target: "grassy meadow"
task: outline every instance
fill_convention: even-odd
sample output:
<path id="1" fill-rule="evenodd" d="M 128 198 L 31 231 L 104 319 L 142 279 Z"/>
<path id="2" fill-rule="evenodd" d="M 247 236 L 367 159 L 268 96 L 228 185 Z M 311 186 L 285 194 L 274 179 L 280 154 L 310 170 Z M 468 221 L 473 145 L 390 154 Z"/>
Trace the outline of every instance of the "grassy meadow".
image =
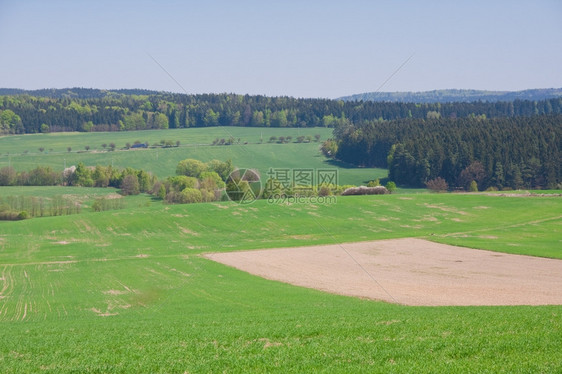
<path id="1" fill-rule="evenodd" d="M 417 237 L 464 246 L 562 259 L 562 200 L 558 197 L 508 197 L 477 194 L 404 194 L 337 198 L 332 204 L 269 204 L 266 200 L 243 206 L 231 202 L 166 206 L 146 196 L 136 196 L 127 209 L 97 213 L 85 210 L 79 215 L 32 219 L 18 222 L 0 222 L 0 372 L 21 372 L 313 372 L 554 372 L 562 370 L 562 307 L 412 307 L 339 296 L 262 279 L 199 257 L 206 252 L 307 245 L 402 237 Z"/>
<path id="2" fill-rule="evenodd" d="M 294 143 L 298 136 L 308 136 L 321 135 L 320 142 L 330 138 L 332 130 L 324 128 L 267 128 L 216 127 L 212 128 L 198 128 L 106 133 L 59 133 L 10 136 L 0 137 L 0 168 L 9 165 L 20 171 L 32 169 L 38 166 L 49 166 L 56 170 L 82 162 L 88 166 L 103 165 L 113 165 L 117 167 L 132 167 L 149 171 L 161 179 L 174 174 L 178 162 L 187 158 L 194 158 L 205 162 L 214 159 L 224 160 L 231 159 L 236 167 L 258 169 L 264 177 L 270 168 L 338 168 L 340 184 L 349 184 L 360 185 L 377 178 L 386 178 L 387 170 L 372 168 L 354 168 L 342 163 L 333 163 L 322 155 L 319 149 L 320 143 L 313 141 L 309 143 Z M 180 147 L 123 150 L 127 143 L 133 144 L 137 140 L 152 145 L 163 140 L 180 141 Z M 214 146 L 210 145 L 216 138 L 227 139 L 232 136 L 241 144 Z M 270 136 L 292 136 L 292 143 L 284 144 L 268 143 Z M 101 145 L 115 143 L 116 151 L 110 151 Z M 66 149 L 71 146 L 71 153 Z M 42 153 L 38 148 L 45 148 Z M 90 149 L 85 151 L 87 145 Z"/>
<path id="3" fill-rule="evenodd" d="M 338 197 L 334 200 L 273 203 L 263 200 L 244 205 L 228 202 L 169 206 L 147 195 L 123 197 L 125 209 L 97 212 L 89 209 L 96 198 L 116 194 L 117 190 L 73 187 L 0 187 L 0 196 L 68 197 L 84 204 L 80 214 L 0 223 L 0 372 L 92 373 L 295 372 L 385 373 L 392 372 L 562 372 L 562 306 L 458 307 L 413 307 L 335 295 L 263 279 L 203 258 L 201 253 L 413 237 L 473 248 L 562 259 L 562 199 L 557 196 L 530 197 L 495 194 L 421 194 L 407 189 L 396 195 Z M 174 174 L 177 161 L 187 158 L 233 160 L 236 166 L 257 168 L 264 173 L 270 168 L 322 168 L 334 166 L 318 152 L 319 144 L 266 144 L 270 136 L 322 135 L 321 141 L 331 135 L 328 129 L 280 129 L 212 128 L 103 134 L 42 134 L 0 138 L 0 167 L 12 165 L 19 171 L 46 164 L 60 171 L 64 162 L 137 167 L 152 171 L 161 178 Z M 385 170 L 352 168 L 337 164 L 341 183 L 358 183 L 387 176 Z M 163 139 L 180 140 L 181 147 L 105 152 L 100 144 L 114 142 L 118 148 L 137 140 L 155 143 Z M 241 145 L 209 146 L 215 138 L 230 137 L 241 138 Z M 77 153 L 88 144 L 91 151 Z M 45 147 L 45 154 L 38 154 L 38 147 Z M 264 144 L 258 144 L 263 131 Z"/>

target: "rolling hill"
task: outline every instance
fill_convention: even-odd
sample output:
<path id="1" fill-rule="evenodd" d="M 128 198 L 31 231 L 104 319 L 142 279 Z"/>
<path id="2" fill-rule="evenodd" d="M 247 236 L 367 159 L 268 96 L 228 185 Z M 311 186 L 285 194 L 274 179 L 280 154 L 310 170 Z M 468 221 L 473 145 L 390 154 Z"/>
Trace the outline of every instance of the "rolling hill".
<path id="1" fill-rule="evenodd" d="M 429 103 L 468 102 L 475 102 L 479 101 L 488 102 L 506 102 L 518 100 L 528 100 L 532 101 L 549 99 L 562 97 L 562 88 L 549 88 L 547 89 L 531 89 L 519 91 L 493 91 L 462 89 L 451 89 L 437 90 L 418 92 L 370 92 L 341 97 L 337 100 L 350 101 L 400 102 Z"/>

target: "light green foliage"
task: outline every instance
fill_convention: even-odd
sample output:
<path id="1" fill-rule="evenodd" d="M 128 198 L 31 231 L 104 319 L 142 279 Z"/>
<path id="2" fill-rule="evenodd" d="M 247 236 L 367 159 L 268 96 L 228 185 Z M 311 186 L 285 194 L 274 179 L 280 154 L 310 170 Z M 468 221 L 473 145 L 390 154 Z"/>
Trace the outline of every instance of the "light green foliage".
<path id="1" fill-rule="evenodd" d="M 157 194 L 158 198 L 159 198 L 163 200 L 166 196 L 166 188 L 164 184 L 160 182 L 159 187 Z"/>
<path id="2" fill-rule="evenodd" d="M 208 109 L 203 119 L 205 126 L 217 126 L 220 113 L 216 112 L 211 109 Z"/>
<path id="3" fill-rule="evenodd" d="M 397 188 L 396 184 L 392 181 L 388 181 L 385 186 L 390 193 L 394 193 L 397 189 Z"/>
<path id="4" fill-rule="evenodd" d="M 182 203 L 197 203 L 202 202 L 202 196 L 201 192 L 197 189 L 193 188 L 185 188 L 185 189 L 181 191 L 184 201 L 183 199 Z"/>
<path id="5" fill-rule="evenodd" d="M 81 161 L 76 167 L 76 169 L 73 175 L 71 180 L 71 184 L 75 186 L 91 187 L 94 186 L 94 182 L 92 178 L 92 174 L 90 170 L 84 165 Z"/>
<path id="6" fill-rule="evenodd" d="M 223 188 L 225 187 L 225 184 L 222 178 L 216 172 L 212 171 L 207 171 L 200 174 L 201 185 L 205 185 L 205 189 L 211 189 L 211 190 Z"/>
<path id="7" fill-rule="evenodd" d="M 0 110 L 0 134 L 13 134 L 21 128 L 21 118 L 11 110 L 7 109 L 8 110 Z"/>
<path id="8" fill-rule="evenodd" d="M 207 168 L 204 162 L 194 159 L 186 159 L 179 162 L 176 168 L 176 175 L 183 175 L 198 178 Z"/>
<path id="9" fill-rule="evenodd" d="M 105 167 L 97 165 L 92 175 L 92 179 L 94 180 L 94 186 L 97 187 L 106 187 L 109 185 L 111 174 L 112 171 L 110 167 Z"/>
<path id="10" fill-rule="evenodd" d="M 429 119 L 438 119 L 442 116 L 441 115 L 439 112 L 435 111 L 428 111 L 426 115 L 426 118 Z"/>
<path id="11" fill-rule="evenodd" d="M 469 192 L 478 192 L 478 186 L 476 181 L 474 180 L 473 179 L 470 183 L 469 190 Z"/>
<path id="12" fill-rule="evenodd" d="M 217 160 L 212 160 L 206 163 L 206 170 L 212 172 L 216 172 L 224 182 L 230 174 L 234 169 L 232 161 L 230 160 L 225 161 L 225 162 Z"/>
<path id="13" fill-rule="evenodd" d="M 94 125 L 92 121 L 87 121 L 82 124 L 81 131 L 88 132 L 92 130 Z"/>
<path id="14" fill-rule="evenodd" d="M 123 126 L 122 130 L 139 130 L 146 129 L 146 121 L 143 117 L 141 113 L 133 113 L 124 117 L 123 122 Z"/>
<path id="15" fill-rule="evenodd" d="M 157 113 L 152 116 L 153 123 L 152 128 L 159 129 L 168 129 L 169 125 L 169 120 L 167 116 L 165 114 L 161 113 Z"/>
<path id="16" fill-rule="evenodd" d="M 179 175 L 181 176 L 176 176 L 168 178 L 167 180 L 175 190 L 181 191 L 186 188 L 197 188 L 199 184 L 198 179 L 194 177 L 190 177 L 183 175 Z"/>
<path id="17" fill-rule="evenodd" d="M 380 186 L 380 181 L 377 177 L 377 179 L 370 181 L 367 185 L 367 187 L 375 187 Z"/>

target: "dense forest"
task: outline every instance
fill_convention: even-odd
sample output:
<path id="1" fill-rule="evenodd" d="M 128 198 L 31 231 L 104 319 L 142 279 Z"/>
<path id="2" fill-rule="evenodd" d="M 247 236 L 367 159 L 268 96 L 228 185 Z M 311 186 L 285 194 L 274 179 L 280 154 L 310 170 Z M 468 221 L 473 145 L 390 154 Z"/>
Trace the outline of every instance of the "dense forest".
<path id="1" fill-rule="evenodd" d="M 541 116 L 504 118 L 463 118 L 419 119 L 364 122 L 360 124 L 339 126 L 334 132 L 337 146 L 332 149 L 337 158 L 357 165 L 383 167 L 388 167 L 390 179 L 399 184 L 421 187 L 438 178 L 443 178 L 449 187 L 468 190 L 473 180 L 480 190 L 491 187 L 500 189 L 511 188 L 555 188 L 562 180 L 562 115 L 542 115 Z"/>
<path id="2" fill-rule="evenodd" d="M 340 99 L 346 101 L 368 101 L 391 102 L 439 103 L 488 101 L 490 102 L 524 100 L 537 101 L 562 97 L 562 88 L 552 88 L 548 89 L 532 89 L 520 91 L 488 91 L 482 90 L 452 89 L 415 92 L 371 92 L 342 97 Z"/>
<path id="3" fill-rule="evenodd" d="M 341 125 L 362 123 L 368 121 L 409 119 L 466 118 L 470 117 L 485 118 L 562 114 L 562 98 L 537 101 L 450 103 L 446 104 L 436 103 L 421 104 L 407 103 L 341 101 L 324 99 L 305 99 L 227 94 L 190 95 L 140 90 L 125 90 L 109 91 L 89 89 L 47 90 L 32 91 L 33 95 L 26 91 L 3 89 L 0 92 L 12 94 L 0 96 L 0 134 L 30 133 L 68 131 L 117 131 L 215 126 L 296 127 L 311 127 L 316 126 L 335 127 Z"/>

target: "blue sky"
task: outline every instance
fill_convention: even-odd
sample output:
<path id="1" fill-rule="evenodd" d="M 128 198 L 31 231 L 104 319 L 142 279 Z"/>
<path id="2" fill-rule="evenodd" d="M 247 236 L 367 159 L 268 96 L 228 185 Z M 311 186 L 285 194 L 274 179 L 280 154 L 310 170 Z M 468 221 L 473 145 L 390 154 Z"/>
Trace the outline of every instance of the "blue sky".
<path id="1" fill-rule="evenodd" d="M 0 86 L 29 89 L 75 87 L 114 88 L 138 88 L 193 93 L 227 92 L 305 97 L 334 97 L 376 90 L 396 71 L 380 91 L 416 91 L 451 88 L 513 90 L 562 86 L 562 2 L 553 0 L 521 1 L 330 1 L 303 0 L 267 1 L 142 1 L 0 0 Z"/>

